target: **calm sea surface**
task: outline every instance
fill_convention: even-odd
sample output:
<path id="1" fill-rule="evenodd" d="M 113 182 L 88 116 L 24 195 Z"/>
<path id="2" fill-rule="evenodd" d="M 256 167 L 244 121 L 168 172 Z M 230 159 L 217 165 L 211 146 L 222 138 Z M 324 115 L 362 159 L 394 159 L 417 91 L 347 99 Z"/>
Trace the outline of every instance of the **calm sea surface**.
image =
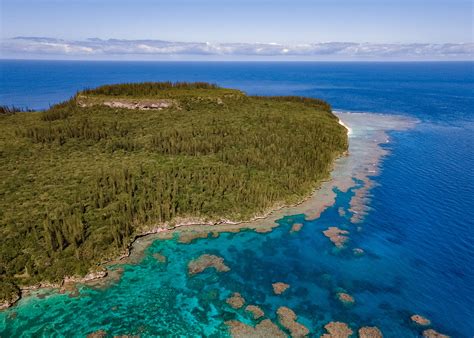
<path id="1" fill-rule="evenodd" d="M 432 320 L 432 328 L 455 337 L 473 337 L 474 328 L 474 63 L 203 63 L 0 61 L 0 104 L 41 109 L 70 97 L 78 90 L 108 83 L 144 81 L 206 81 L 260 95 L 303 95 L 326 99 L 338 110 L 393 114 L 413 117 L 421 121 L 413 130 L 391 133 L 391 155 L 384 160 L 382 174 L 374 179 L 378 184 L 371 192 L 370 211 L 362 225 L 364 230 L 351 236 L 351 247 L 362 247 L 367 252 L 362 258 L 336 251 L 320 232 L 329 226 L 345 224 L 349 221 L 337 213 L 339 207 L 346 208 L 353 192 L 339 193 L 335 206 L 325 211 L 319 220 L 307 222 L 302 214 L 280 220 L 281 226 L 269 234 L 247 232 L 224 234 L 215 239 L 202 239 L 186 246 L 173 240 L 153 243 L 140 263 L 127 266 L 120 282 L 108 288 L 99 290 L 83 287 L 78 298 L 60 295 L 22 300 L 18 306 L 0 314 L 0 333 L 2 337 L 24 335 L 49 336 L 80 336 L 102 328 L 112 334 L 223 336 L 226 331 L 222 322 L 231 318 L 253 323 L 243 311 L 234 311 L 224 304 L 226 297 L 233 292 L 239 291 L 250 304 L 259 304 L 270 318 L 275 318 L 275 310 L 282 305 L 291 307 L 315 336 L 322 333 L 324 324 L 332 320 L 348 322 L 355 332 L 359 326 L 377 325 L 387 337 L 416 337 L 422 331 L 409 323 L 409 315 L 419 312 Z M 210 271 L 192 278 L 186 276 L 187 261 L 205 252 L 221 255 L 233 270 L 219 275 Z M 334 299 L 334 293 L 343 288 L 356 298 L 355 305 L 347 308 Z M 292 284 L 285 297 L 273 296 L 269 284 L 281 280 Z M 305 224 L 301 232 L 290 236 L 287 231 L 295 219 Z M 168 264 L 158 263 L 151 255 L 158 251 L 168 256 Z"/>

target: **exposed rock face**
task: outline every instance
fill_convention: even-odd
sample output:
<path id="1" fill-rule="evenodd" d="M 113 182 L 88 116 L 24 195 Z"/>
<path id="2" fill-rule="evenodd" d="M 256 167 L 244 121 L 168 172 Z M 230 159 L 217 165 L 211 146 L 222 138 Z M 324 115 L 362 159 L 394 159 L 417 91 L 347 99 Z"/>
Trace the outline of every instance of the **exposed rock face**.
<path id="1" fill-rule="evenodd" d="M 86 336 L 86 338 L 103 338 L 107 336 L 107 332 L 103 330 L 99 330 L 91 333 Z"/>
<path id="2" fill-rule="evenodd" d="M 291 233 L 298 232 L 302 229 L 303 225 L 304 224 L 298 223 L 294 223 L 296 224 L 293 224 L 290 231 Z"/>
<path id="3" fill-rule="evenodd" d="M 244 309 L 248 312 L 252 313 L 254 321 L 264 316 L 264 312 L 259 306 L 253 305 L 249 305 Z"/>
<path id="4" fill-rule="evenodd" d="M 20 298 L 20 292 L 18 291 L 14 292 L 12 292 L 8 298 L 9 299 L 2 299 L 0 302 L 0 310 L 3 310 L 8 308 L 14 305 Z"/>
<path id="5" fill-rule="evenodd" d="M 226 300 L 227 304 L 229 304 L 232 308 L 237 309 L 241 308 L 245 303 L 245 299 L 241 296 L 241 294 L 236 292 L 230 297 Z"/>
<path id="6" fill-rule="evenodd" d="M 152 100 L 154 101 L 149 100 L 133 101 L 122 100 L 106 101 L 102 103 L 103 105 L 114 108 L 136 109 L 141 110 L 160 110 L 171 107 L 175 104 L 172 100 L 162 99 L 157 100 Z"/>
<path id="7" fill-rule="evenodd" d="M 337 247 L 340 248 L 344 247 L 345 243 L 349 240 L 349 236 L 346 236 L 349 232 L 345 230 L 340 229 L 337 227 L 329 227 L 327 230 L 323 231 L 323 234 L 330 239 L 333 244 Z"/>
<path id="8" fill-rule="evenodd" d="M 326 323 L 325 328 L 328 333 L 322 335 L 321 338 L 346 338 L 350 336 L 353 332 L 346 323 L 340 322 L 331 322 L 327 324 Z"/>
<path id="9" fill-rule="evenodd" d="M 275 294 L 279 295 L 286 291 L 290 286 L 291 285 L 281 282 L 277 282 L 272 284 L 273 290 Z"/>
<path id="10" fill-rule="evenodd" d="M 339 292 L 338 294 L 337 292 L 337 297 L 343 304 L 350 305 L 354 304 L 355 301 L 353 297 L 347 293 L 343 292 Z"/>
<path id="11" fill-rule="evenodd" d="M 278 326 L 268 319 L 264 319 L 258 324 L 254 327 L 248 325 L 241 322 L 237 320 L 233 320 L 225 322 L 228 327 L 231 336 L 237 338 L 286 338 L 287 336 L 284 332 L 280 330 Z"/>
<path id="12" fill-rule="evenodd" d="M 203 238 L 207 238 L 208 236 L 208 232 L 181 232 L 179 236 L 179 240 L 177 240 L 181 243 L 185 243 L 187 244 L 192 242 L 197 239 Z"/>
<path id="13" fill-rule="evenodd" d="M 219 272 L 226 272 L 230 270 L 230 268 L 224 264 L 224 259 L 220 257 L 213 255 L 208 254 L 204 254 L 199 257 L 189 262 L 188 267 L 188 274 L 193 275 L 202 272 L 208 268 L 215 268 Z"/>
<path id="14" fill-rule="evenodd" d="M 292 337 L 306 337 L 309 333 L 309 329 L 303 325 L 297 322 L 297 315 L 290 309 L 286 307 L 280 307 L 277 311 L 279 321 L 284 328 L 288 329 Z"/>
<path id="15" fill-rule="evenodd" d="M 424 330 L 422 334 L 424 338 L 450 338 L 449 336 L 442 334 L 432 329 L 426 329 L 428 330 Z"/>
<path id="16" fill-rule="evenodd" d="M 167 257 L 163 255 L 162 254 L 157 252 L 158 253 L 154 253 L 153 256 L 158 262 L 162 263 L 166 263 L 167 261 Z"/>
<path id="17" fill-rule="evenodd" d="M 358 332 L 360 338 L 382 338 L 383 336 L 381 331 L 376 327 L 361 327 Z"/>
<path id="18" fill-rule="evenodd" d="M 411 316 L 411 320 L 415 323 L 421 326 L 427 326 L 431 324 L 431 321 L 428 319 L 420 315 L 416 314 Z"/>
<path id="19" fill-rule="evenodd" d="M 66 276 L 63 281 L 63 283 L 80 282 L 82 283 L 85 282 L 91 281 L 97 279 L 103 278 L 107 276 L 107 271 L 104 269 L 102 270 L 88 273 L 88 274 L 83 277 L 70 276 Z"/>

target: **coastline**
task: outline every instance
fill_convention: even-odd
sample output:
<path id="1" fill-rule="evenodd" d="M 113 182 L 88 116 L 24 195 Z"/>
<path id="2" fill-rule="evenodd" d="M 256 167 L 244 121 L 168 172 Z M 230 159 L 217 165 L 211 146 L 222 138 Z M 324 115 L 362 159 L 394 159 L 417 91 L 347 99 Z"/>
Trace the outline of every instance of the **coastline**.
<path id="1" fill-rule="evenodd" d="M 388 132 L 406 130 L 411 128 L 417 123 L 415 120 L 399 116 L 368 113 L 357 113 L 334 111 L 340 122 L 348 131 L 349 141 L 349 149 L 347 154 L 336 159 L 333 164 L 333 168 L 328 179 L 323 181 L 312 193 L 297 204 L 278 206 L 264 215 L 258 216 L 251 220 L 239 222 L 227 221 L 212 223 L 187 222 L 179 223 L 170 228 L 157 228 L 136 237 L 129 247 L 130 251 L 128 257 L 121 257 L 121 263 L 133 262 L 140 258 L 144 250 L 154 241 L 158 239 L 171 239 L 176 233 L 194 232 L 196 235 L 205 233 L 236 232 L 246 229 L 262 233 L 269 232 L 279 225 L 275 222 L 282 217 L 298 214 L 305 214 L 307 220 L 316 220 L 323 211 L 334 204 L 336 196 L 335 189 L 346 193 L 349 189 L 356 188 L 356 192 L 351 201 L 351 222 L 355 224 L 361 222 L 367 212 L 368 192 L 375 184 L 371 177 L 379 175 L 381 160 L 390 152 L 380 146 L 389 142 Z"/>
<path id="2" fill-rule="evenodd" d="M 239 221 L 224 220 L 217 222 L 203 222 L 196 218 L 180 219 L 176 220 L 172 226 L 166 225 L 144 230 L 134 238 L 127 250 L 123 255 L 115 259 L 100 263 L 98 272 L 92 272 L 81 278 L 70 277 L 57 284 L 46 283 L 20 288 L 21 296 L 7 307 L 14 305 L 18 300 L 31 294 L 32 291 L 42 289 L 57 289 L 61 292 L 67 291 L 71 284 L 97 284 L 106 285 L 109 281 L 117 278 L 117 274 L 109 273 L 108 266 L 119 263 L 124 264 L 136 262 L 140 259 L 148 246 L 156 240 L 173 238 L 176 234 L 187 235 L 190 239 L 207 237 L 212 234 L 215 238 L 222 232 L 238 232 L 245 229 L 252 230 L 261 233 L 269 232 L 280 225 L 275 221 L 283 217 L 296 214 L 305 214 L 307 220 L 316 220 L 324 210 L 334 204 L 337 190 L 344 192 L 354 188 L 356 192 L 350 203 L 352 216 L 350 221 L 355 224 L 362 220 L 368 209 L 367 204 L 368 200 L 367 193 L 375 185 L 371 177 L 379 174 L 381 159 L 389 153 L 380 145 L 390 141 L 387 132 L 408 129 L 416 122 L 403 117 L 368 113 L 335 112 L 341 124 L 348 130 L 349 142 L 349 153 L 334 160 L 333 167 L 328 179 L 321 182 L 318 188 L 300 202 L 294 205 L 278 205 L 266 213 L 255 217 L 249 221 Z"/>

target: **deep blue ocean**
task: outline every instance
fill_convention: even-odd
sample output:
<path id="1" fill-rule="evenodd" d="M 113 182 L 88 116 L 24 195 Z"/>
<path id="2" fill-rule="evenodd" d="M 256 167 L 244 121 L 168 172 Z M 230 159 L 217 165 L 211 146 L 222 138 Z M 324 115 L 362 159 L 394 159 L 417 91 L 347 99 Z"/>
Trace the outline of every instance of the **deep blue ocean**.
<path id="1" fill-rule="evenodd" d="M 474 330 L 474 62 L 374 63 L 330 63 L 118 62 L 0 61 L 0 104 L 42 109 L 70 97 L 83 88 L 109 83 L 145 81 L 207 81 L 261 95 L 299 95 L 321 98 L 330 102 L 335 110 L 392 114 L 415 118 L 420 121 L 414 129 L 391 133 L 390 155 L 383 160 L 381 174 L 373 179 L 379 184 L 371 190 L 370 211 L 363 223 L 364 231 L 351 236 L 351 245 L 364 248 L 366 255 L 357 258 L 334 251 L 331 244 L 320 232 L 327 227 L 348 221 L 337 213 L 338 207 L 346 207 L 353 191 L 338 194 L 336 205 L 323 213 L 320 219 L 308 222 L 300 215 L 280 220 L 281 226 L 266 235 L 248 231 L 200 240 L 186 246 L 173 240 L 154 242 L 140 263 L 126 266 L 121 281 L 109 288 L 97 290 L 84 287 L 78 299 L 56 294 L 44 299 L 25 300 L 7 312 L 0 313 L 0 336 L 64 336 L 80 335 L 103 328 L 112 334 L 219 336 L 224 335 L 222 320 L 241 318 L 244 314 L 224 308 L 225 298 L 234 291 L 240 292 L 250 304 L 259 304 L 272 320 L 279 305 L 290 306 L 316 337 L 322 333 L 324 323 L 335 319 L 349 323 L 354 332 L 362 325 L 377 325 L 387 337 L 418 337 L 422 330 L 409 322 L 410 314 L 419 313 L 429 318 L 434 329 L 454 337 L 473 337 Z M 223 256 L 233 270 L 218 276 L 210 271 L 191 279 L 186 278 L 185 267 L 188 260 L 205 251 Z M 286 280 L 291 286 L 285 299 L 274 297 L 268 289 L 274 280 Z M 353 307 L 344 307 L 330 295 L 340 288 L 349 291 L 357 300 Z M 289 226 L 296 220 L 303 222 L 304 228 L 298 234 L 288 235 Z M 169 263 L 161 266 L 151 255 L 159 251 L 168 256 Z"/>

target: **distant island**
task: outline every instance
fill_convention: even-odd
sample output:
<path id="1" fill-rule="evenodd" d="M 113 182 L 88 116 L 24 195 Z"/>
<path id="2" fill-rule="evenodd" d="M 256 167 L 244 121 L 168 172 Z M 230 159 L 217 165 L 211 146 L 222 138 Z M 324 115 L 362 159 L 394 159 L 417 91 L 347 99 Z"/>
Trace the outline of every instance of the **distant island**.
<path id="1" fill-rule="evenodd" d="M 265 97 L 249 96 L 238 90 L 221 88 L 207 83 L 177 83 L 161 82 L 111 85 L 81 91 L 68 101 L 53 106 L 42 112 L 17 112 L 4 108 L 0 117 L 0 159 L 1 163 L 0 236 L 0 303 L 5 307 L 16 302 L 21 287 L 59 283 L 66 277 L 81 277 L 99 272 L 101 263 L 124 254 L 135 237 L 160 224 L 171 227 L 178 222 L 197 219 L 206 222 L 219 222 L 248 220 L 279 206 L 299 202 L 310 194 L 329 174 L 334 160 L 348 149 L 347 131 L 333 114 L 330 105 L 322 100 L 292 96 L 282 97 Z"/>

